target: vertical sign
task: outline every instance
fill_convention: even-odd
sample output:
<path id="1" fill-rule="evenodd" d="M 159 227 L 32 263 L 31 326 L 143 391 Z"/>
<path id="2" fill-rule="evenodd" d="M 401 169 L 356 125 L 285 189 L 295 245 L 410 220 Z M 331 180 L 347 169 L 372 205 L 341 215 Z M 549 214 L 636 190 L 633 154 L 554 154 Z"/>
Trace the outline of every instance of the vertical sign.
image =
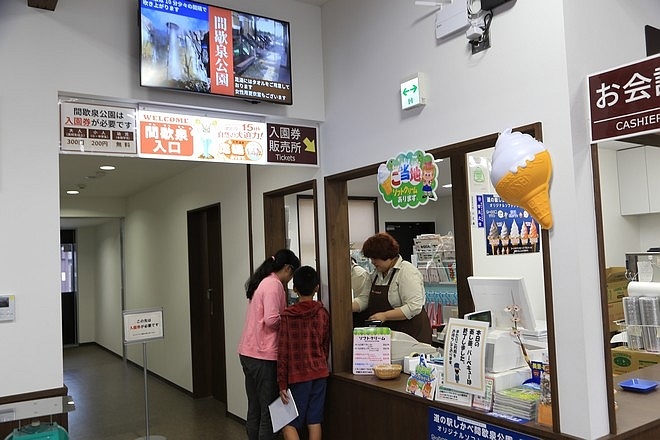
<path id="1" fill-rule="evenodd" d="M 87 103 L 76 100 L 69 101 L 61 100 L 60 105 L 60 147 L 62 151 L 116 154 L 118 153 L 127 155 L 136 154 L 137 150 L 136 143 L 136 107 Z"/>
<path id="2" fill-rule="evenodd" d="M 391 363 L 391 329 L 386 327 L 359 327 L 353 329 L 353 374 L 360 375 L 373 375 L 373 367 L 377 365 Z"/>
<path id="3" fill-rule="evenodd" d="M 589 99 L 591 122 L 591 137 L 592 143 L 612 139 L 617 139 L 660 130 L 660 54 L 607 71 L 588 76 Z"/>
<path id="4" fill-rule="evenodd" d="M 213 38 L 209 38 L 209 43 L 213 46 L 213 50 L 209 50 L 211 76 L 210 81 L 210 90 L 212 94 L 234 95 L 234 64 L 232 22 L 232 14 L 229 10 L 211 7 L 209 10 L 210 33 Z"/>
<path id="5" fill-rule="evenodd" d="M 444 387 L 469 393 L 482 395 L 485 391 L 485 368 L 486 334 L 489 323 L 471 320 L 450 318 L 446 334 L 444 368 Z"/>

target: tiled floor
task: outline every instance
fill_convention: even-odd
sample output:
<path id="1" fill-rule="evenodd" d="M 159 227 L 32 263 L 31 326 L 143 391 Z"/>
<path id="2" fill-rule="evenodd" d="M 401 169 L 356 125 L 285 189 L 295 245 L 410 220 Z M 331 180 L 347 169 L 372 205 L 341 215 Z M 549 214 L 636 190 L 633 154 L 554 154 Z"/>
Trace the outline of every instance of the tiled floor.
<path id="1" fill-rule="evenodd" d="M 69 435 L 71 440 L 132 440 L 146 436 L 146 426 L 144 392 L 144 374 L 142 369 L 124 361 L 94 344 L 64 349 L 64 382 L 75 402 L 76 409 L 69 414 Z M 216 439 L 239 440 L 247 439 L 244 428 L 240 421 L 225 416 L 226 406 L 213 398 L 193 399 L 187 394 L 149 375 L 148 381 L 150 437 L 162 436 L 169 440 L 207 440 Z"/>

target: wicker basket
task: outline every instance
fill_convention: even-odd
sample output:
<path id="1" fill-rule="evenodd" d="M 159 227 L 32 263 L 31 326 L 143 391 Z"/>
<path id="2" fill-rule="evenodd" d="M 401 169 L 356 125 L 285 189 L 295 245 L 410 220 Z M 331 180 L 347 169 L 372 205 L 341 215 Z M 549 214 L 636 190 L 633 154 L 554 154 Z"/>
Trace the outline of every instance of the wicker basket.
<path id="1" fill-rule="evenodd" d="M 394 379 L 400 376 L 402 368 L 401 364 L 384 364 L 378 365 L 373 367 L 374 373 L 379 379 Z"/>

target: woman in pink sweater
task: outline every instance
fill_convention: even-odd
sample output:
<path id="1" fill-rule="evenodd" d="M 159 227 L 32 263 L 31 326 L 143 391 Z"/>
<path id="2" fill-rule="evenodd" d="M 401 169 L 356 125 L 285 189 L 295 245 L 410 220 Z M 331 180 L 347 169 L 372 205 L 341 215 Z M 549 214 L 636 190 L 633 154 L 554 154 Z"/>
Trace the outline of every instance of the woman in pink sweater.
<path id="1" fill-rule="evenodd" d="M 274 438 L 268 405 L 280 395 L 277 380 L 278 336 L 281 313 L 287 305 L 286 286 L 292 278 L 294 272 L 300 265 L 300 259 L 289 249 L 281 249 L 262 263 L 248 280 L 245 285 L 248 302 L 246 317 L 238 349 L 239 356 L 245 377 L 245 385 L 248 402 L 246 429 L 249 440 L 269 440 Z"/>

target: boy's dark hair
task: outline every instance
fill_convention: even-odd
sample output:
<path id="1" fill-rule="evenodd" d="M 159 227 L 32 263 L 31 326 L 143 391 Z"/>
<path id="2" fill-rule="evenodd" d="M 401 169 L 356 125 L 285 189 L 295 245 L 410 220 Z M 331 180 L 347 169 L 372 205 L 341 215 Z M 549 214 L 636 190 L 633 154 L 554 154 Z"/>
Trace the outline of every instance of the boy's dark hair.
<path id="1" fill-rule="evenodd" d="M 295 271 L 293 277 L 293 286 L 299 295 L 308 296 L 313 295 L 316 288 L 319 284 L 319 278 L 315 269 L 310 266 L 302 266 Z"/>

